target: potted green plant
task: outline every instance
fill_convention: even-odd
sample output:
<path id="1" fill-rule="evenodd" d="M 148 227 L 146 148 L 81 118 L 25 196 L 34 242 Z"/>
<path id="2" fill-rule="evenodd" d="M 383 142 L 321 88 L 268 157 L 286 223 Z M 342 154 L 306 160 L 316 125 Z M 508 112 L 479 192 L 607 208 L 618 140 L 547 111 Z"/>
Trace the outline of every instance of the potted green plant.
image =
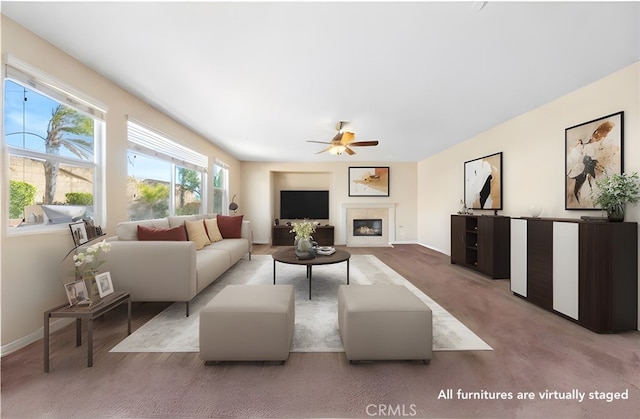
<path id="1" fill-rule="evenodd" d="M 639 192 L 638 173 L 635 172 L 631 174 L 621 173 L 623 174 L 614 174 L 608 177 L 596 181 L 597 188 L 592 197 L 594 203 L 607 212 L 608 217 L 610 221 L 616 221 L 620 222 L 624 220 L 625 210 L 625 205 L 628 203 L 634 204 L 638 202 L 640 198 Z"/>

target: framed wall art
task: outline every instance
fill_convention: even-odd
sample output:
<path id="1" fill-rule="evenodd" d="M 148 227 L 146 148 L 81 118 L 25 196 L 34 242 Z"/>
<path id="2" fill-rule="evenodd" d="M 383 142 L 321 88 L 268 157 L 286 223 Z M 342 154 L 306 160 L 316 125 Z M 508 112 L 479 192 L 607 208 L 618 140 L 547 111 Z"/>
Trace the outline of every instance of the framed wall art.
<path id="1" fill-rule="evenodd" d="M 593 202 L 592 195 L 597 192 L 596 181 L 623 172 L 623 137 L 624 111 L 609 115 L 565 129 L 565 210 L 579 209 L 583 210 L 598 209 Z"/>
<path id="2" fill-rule="evenodd" d="M 472 209 L 502 210 L 502 152 L 494 154 L 468 161 L 464 163 L 464 201 L 467 208 Z"/>
<path id="3" fill-rule="evenodd" d="M 389 197 L 389 167 L 349 167 L 349 196 L 376 196 Z"/>

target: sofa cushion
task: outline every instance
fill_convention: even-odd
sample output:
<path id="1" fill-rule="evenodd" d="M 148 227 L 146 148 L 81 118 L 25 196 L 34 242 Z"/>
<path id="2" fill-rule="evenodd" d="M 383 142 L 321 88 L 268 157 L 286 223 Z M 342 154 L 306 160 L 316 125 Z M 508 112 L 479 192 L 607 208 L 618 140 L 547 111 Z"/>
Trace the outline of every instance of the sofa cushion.
<path id="1" fill-rule="evenodd" d="M 216 250 L 224 251 L 229 253 L 232 263 L 240 259 L 249 252 L 249 241 L 243 237 L 238 239 L 225 239 L 214 243 L 205 250 L 209 251 L 209 249 Z"/>
<path id="2" fill-rule="evenodd" d="M 207 232 L 209 238 L 212 243 L 222 240 L 223 238 L 221 234 L 217 222 L 217 218 L 211 219 L 205 219 L 204 222 Z"/>
<path id="3" fill-rule="evenodd" d="M 231 259 L 229 252 L 212 249 L 211 246 L 208 246 L 197 253 L 196 262 L 197 281 L 196 290 L 199 293 L 203 289 L 210 284 L 232 266 L 234 262 Z"/>
<path id="4" fill-rule="evenodd" d="M 138 224 L 138 240 L 143 241 L 187 241 L 187 235 L 184 226 L 182 226 L 171 228 L 162 228 L 146 227 Z"/>
<path id="5" fill-rule="evenodd" d="M 221 234 L 224 239 L 233 238 L 241 238 L 241 230 L 243 218 L 243 215 L 237 216 L 231 216 L 217 215 L 217 223 Z"/>
<path id="6" fill-rule="evenodd" d="M 153 219 L 149 220 L 135 221 L 121 222 L 117 224 L 116 229 L 116 233 L 119 240 L 124 241 L 133 241 L 138 240 L 138 225 L 150 228 L 154 228 L 167 229 L 170 227 L 167 218 L 162 218 L 158 219 Z"/>
<path id="7" fill-rule="evenodd" d="M 186 228 L 188 239 L 196 243 L 196 250 L 199 250 L 211 243 L 207 234 L 203 220 L 193 221 L 185 220 L 184 223 Z"/>

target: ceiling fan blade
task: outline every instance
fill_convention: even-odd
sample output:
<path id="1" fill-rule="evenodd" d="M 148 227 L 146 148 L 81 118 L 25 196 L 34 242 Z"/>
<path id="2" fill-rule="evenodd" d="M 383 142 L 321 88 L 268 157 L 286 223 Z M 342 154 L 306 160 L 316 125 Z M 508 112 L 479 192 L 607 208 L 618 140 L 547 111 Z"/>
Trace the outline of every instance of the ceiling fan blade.
<path id="1" fill-rule="evenodd" d="M 332 144 L 332 142 L 319 141 L 311 140 L 307 140 L 307 142 L 315 143 L 326 144 Z"/>
<path id="2" fill-rule="evenodd" d="M 328 151 L 332 149 L 333 146 L 330 146 L 318 152 L 314 153 L 315 154 L 320 154 Z"/>
<path id="3" fill-rule="evenodd" d="M 351 144 L 355 138 L 355 134 L 347 131 L 342 133 L 342 138 L 341 136 L 340 144 L 345 145 Z"/>
<path id="4" fill-rule="evenodd" d="M 334 143 L 341 143 L 341 142 L 343 138 L 343 134 L 342 132 L 338 132 L 332 139 L 331 142 Z"/>
<path id="5" fill-rule="evenodd" d="M 379 143 L 379 141 L 375 140 L 372 140 L 368 141 L 362 141 L 350 143 L 349 146 L 377 146 Z"/>
<path id="6" fill-rule="evenodd" d="M 352 155 L 356 154 L 355 151 L 354 151 L 349 148 L 345 146 L 345 152 L 350 155 Z"/>

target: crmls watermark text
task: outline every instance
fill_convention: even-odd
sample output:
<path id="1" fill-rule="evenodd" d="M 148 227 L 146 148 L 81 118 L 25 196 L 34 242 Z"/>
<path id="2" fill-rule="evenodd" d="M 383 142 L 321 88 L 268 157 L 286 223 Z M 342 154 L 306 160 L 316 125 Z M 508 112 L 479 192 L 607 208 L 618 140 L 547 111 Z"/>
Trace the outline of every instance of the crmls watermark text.
<path id="1" fill-rule="evenodd" d="M 417 415 L 416 404 L 411 404 L 407 405 L 403 404 L 392 405 L 386 404 L 370 404 L 366 406 L 366 414 L 371 417 L 413 417 Z"/>

